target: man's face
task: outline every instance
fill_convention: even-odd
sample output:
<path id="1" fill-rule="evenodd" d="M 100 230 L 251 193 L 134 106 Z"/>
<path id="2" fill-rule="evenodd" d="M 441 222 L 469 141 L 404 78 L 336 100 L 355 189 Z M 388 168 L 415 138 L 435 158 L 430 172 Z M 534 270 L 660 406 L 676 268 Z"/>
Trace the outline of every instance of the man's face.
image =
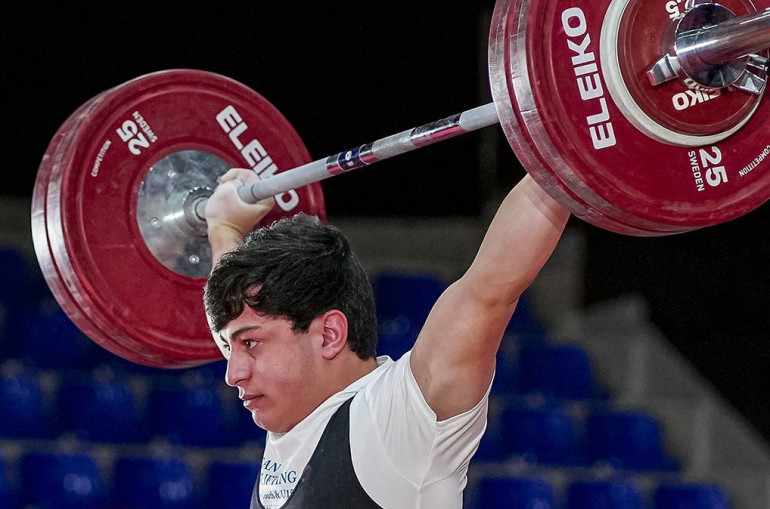
<path id="1" fill-rule="evenodd" d="M 298 334 L 292 331 L 292 323 L 286 319 L 259 314 L 246 305 L 242 314 L 226 325 L 215 337 L 216 342 L 227 361 L 226 383 L 239 389 L 239 395 L 257 425 L 272 432 L 287 432 L 316 408 L 323 398 L 317 394 L 320 363 L 319 348 L 322 340 L 316 333 L 317 324 L 313 322 L 308 332 Z"/>

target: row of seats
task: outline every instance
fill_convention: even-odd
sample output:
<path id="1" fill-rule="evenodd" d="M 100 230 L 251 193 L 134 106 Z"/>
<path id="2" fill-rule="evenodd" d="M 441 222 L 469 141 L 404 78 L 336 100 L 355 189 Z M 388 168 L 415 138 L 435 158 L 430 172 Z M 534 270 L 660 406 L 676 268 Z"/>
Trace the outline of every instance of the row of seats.
<path id="1" fill-rule="evenodd" d="M 9 438 L 50 439 L 69 434 L 83 441 L 110 443 L 146 443 L 153 439 L 161 437 L 173 444 L 203 447 L 234 447 L 250 442 L 264 443 L 265 433 L 252 422 L 250 413 L 241 406 L 234 389 L 224 388 L 227 395 L 223 395 L 223 382 L 183 383 L 177 379 L 167 380 L 155 387 L 150 387 L 142 399 L 125 378 L 110 377 L 73 379 L 65 377 L 49 395 L 40 384 L 51 376 L 49 372 L 37 376 L 23 370 L 15 372 L 0 374 L 0 408 L 11 409 L 14 419 L 0 419 L 0 437 Z"/>
<path id="2" fill-rule="evenodd" d="M 632 482 L 627 480 L 597 481 L 575 481 L 569 484 L 563 496 L 559 497 L 549 483 L 543 479 L 526 477 L 491 477 L 481 479 L 475 487 L 477 496 L 468 505 L 469 509 L 484 509 L 488 508 L 503 509 L 604 509 L 730 509 L 730 499 L 719 486 L 711 484 L 679 483 L 663 483 L 654 488 L 651 494 L 647 494 Z"/>
<path id="3" fill-rule="evenodd" d="M 184 457 L 118 457 L 106 468 L 92 456 L 85 454 L 30 453 L 21 456 L 16 463 L 18 481 L 14 482 L 0 462 L 0 509 L 15 509 L 28 506 L 44 507 L 48 509 L 69 509 L 123 507 L 154 509 L 215 507 L 223 509 L 248 507 L 253 484 L 259 472 L 257 461 L 215 461 L 207 464 L 200 475 Z M 657 486 L 649 498 L 631 481 L 624 480 L 602 481 L 574 481 L 569 484 L 563 497 L 558 497 L 549 483 L 543 479 L 523 477 L 484 477 L 469 490 L 469 509 L 495 509 L 634 509 L 729 509 L 729 496 L 715 484 L 664 483 Z"/>
<path id="4" fill-rule="evenodd" d="M 55 429 L 32 378 L 19 376 L 4 379 L 0 398 L 29 419 L 18 419 L 0 426 L 0 436 L 46 438 L 69 432 L 86 441 L 125 443 L 143 443 L 159 435 L 178 444 L 207 447 L 237 446 L 244 441 L 264 438 L 250 422 L 248 413 L 238 409 L 236 416 L 229 412 L 218 391 L 211 387 L 159 387 L 152 391 L 146 401 L 139 400 L 125 384 L 118 380 L 63 383 L 57 392 Z M 561 465 L 586 464 L 607 461 L 621 468 L 656 470 L 674 469 L 677 465 L 664 454 L 657 422 L 650 416 L 639 413 L 595 412 L 585 423 L 575 422 L 563 408 L 528 408 L 513 403 L 497 418 L 490 416 L 490 429 L 477 456 L 480 460 L 500 461 L 512 456 L 521 456 L 534 463 Z M 576 346 L 548 344 L 541 324 L 535 319 L 526 295 L 522 300 L 498 356 L 498 364 L 493 395 L 538 395 L 549 400 L 586 400 L 605 402 L 609 395 L 594 382 L 591 364 L 586 352 Z M 26 364 L 49 369 L 84 368 L 95 360 L 132 373 L 168 378 L 168 372 L 123 361 L 87 340 L 50 298 L 40 301 L 31 318 L 23 320 L 18 328 L 15 352 Z M 383 273 L 373 280 L 379 312 L 381 352 L 397 357 L 412 343 L 432 304 L 445 287 L 435 276 Z M 224 362 L 206 368 L 218 378 L 224 375 Z M 56 330 L 56 348 L 44 347 L 50 340 L 50 330 Z M 608 433 L 620 438 L 613 441 L 602 438 Z M 206 422 L 205 429 L 192 424 Z"/>
<path id="5" fill-rule="evenodd" d="M 125 371 L 149 375 L 166 374 L 166 370 L 145 367 L 123 361 L 88 339 L 70 320 L 51 297 L 38 301 L 35 306 L 21 311 L 6 329 L 5 340 L 0 339 L 0 357 L 18 359 L 26 365 L 40 369 L 55 370 L 91 370 L 103 364 Z M 548 398 L 569 399 L 607 399 L 607 393 L 595 381 L 590 360 L 585 351 L 577 346 L 550 344 L 541 334 L 525 340 L 515 330 L 507 335 L 499 352 L 497 371 L 493 392 L 497 394 L 541 394 Z M 395 335 L 386 325 L 393 322 L 386 313 L 389 306 L 383 306 L 387 310 L 380 312 L 380 335 L 379 353 L 398 359 L 413 343 L 414 338 L 394 340 Z M 417 325 L 410 325 L 408 329 L 416 337 Z M 401 315 L 395 319 L 411 324 Z M 216 372 L 225 376 L 222 363 L 222 369 Z"/>
<path id="6" fill-rule="evenodd" d="M 575 345 L 554 345 L 543 339 L 534 344 L 524 344 L 514 335 L 508 335 L 505 340 L 510 348 L 501 349 L 498 355 L 497 370 L 493 392 L 497 394 L 540 394 L 548 398 L 567 399 L 607 399 L 608 395 L 595 381 L 590 360 L 585 351 Z M 120 360 L 85 337 L 72 323 L 61 309 L 51 299 L 40 303 L 37 312 L 29 317 L 23 334 L 17 334 L 2 343 L 2 358 L 16 358 L 28 366 L 46 370 L 91 370 L 101 365 L 108 365 L 122 371 L 150 375 L 168 375 L 166 370 L 147 368 Z M 387 348 L 387 338 L 380 343 L 379 353 L 397 358 L 403 353 Z M 224 378 L 224 363 L 216 372 Z M 52 337 L 50 331 L 55 331 L 55 346 L 51 345 Z"/>
<path id="7" fill-rule="evenodd" d="M 565 344 L 555 345 L 548 342 L 545 326 L 535 317 L 529 295 L 525 293 L 519 300 L 516 311 L 506 329 L 506 334 L 497 356 L 497 365 L 493 394 L 538 394 L 548 398 L 590 400 L 606 400 L 609 394 L 596 383 L 589 356 L 581 347 Z M 437 277 L 427 274 L 405 274 L 385 272 L 377 275 L 372 282 L 377 305 L 379 330 L 378 349 L 381 353 L 397 358 L 411 348 L 434 303 L 447 286 Z"/>
<path id="8" fill-rule="evenodd" d="M 29 506 L 44 507 L 48 509 L 98 509 L 112 507 L 129 507 L 137 509 L 196 509 L 206 507 L 225 509 L 247 507 L 259 467 L 256 461 L 215 461 L 206 465 L 199 475 L 185 457 L 118 457 L 106 468 L 92 456 L 84 454 L 27 453 L 19 458 L 15 467 L 18 471 L 18 481 L 14 483 L 0 462 L 0 509 L 16 509 Z M 473 509 L 646 509 L 730 509 L 729 496 L 719 487 L 711 484 L 663 483 L 656 486 L 649 496 L 629 480 L 595 481 L 572 481 L 561 498 L 549 483 L 543 479 L 524 477 L 483 477 L 468 490 L 468 508 Z"/>
<path id="9" fill-rule="evenodd" d="M 30 507 L 50 509 L 106 509 L 115 507 L 138 509 L 200 509 L 212 507 L 224 509 L 242 509 L 249 506 L 251 492 L 259 472 L 258 461 L 214 461 L 205 466 L 202 473 L 198 473 L 190 461 L 181 456 L 154 457 L 144 456 L 120 456 L 106 466 L 89 454 L 50 453 L 30 452 L 23 454 L 9 469 L 0 462 L 0 509 L 20 509 Z"/>
<path id="10" fill-rule="evenodd" d="M 554 466 L 587 466 L 601 464 L 622 470 L 670 472 L 679 470 L 680 464 L 667 453 L 662 429 L 658 420 L 648 412 L 640 410 L 620 410 L 604 405 L 589 409 L 586 416 L 574 411 L 569 407 L 548 405 L 534 406 L 508 405 L 496 411 L 493 397 L 488 421 L 488 429 L 473 460 L 485 462 L 500 462 L 516 458 L 521 459 L 531 464 Z"/>
<path id="11" fill-rule="evenodd" d="M 49 293 L 37 264 L 25 258 L 18 250 L 0 247 L 0 275 L 5 283 L 0 293 L 0 358 L 18 358 L 26 364 L 42 369 L 61 370 L 69 369 L 90 370 L 101 364 L 120 364 L 116 357 L 86 338 L 69 319 Z M 515 392 L 519 393 L 542 392 L 549 396 L 575 399 L 606 398 L 606 394 L 594 381 L 589 360 L 584 351 L 577 347 L 548 345 L 545 341 L 545 327 L 534 317 L 528 297 L 524 294 L 507 329 L 509 338 L 514 337 L 518 340 L 512 348 L 502 348 L 498 358 L 498 377 L 493 390 L 504 393 Z M 433 304 L 446 287 L 446 283 L 434 275 L 385 272 L 373 277 L 373 289 L 377 305 L 379 330 L 378 353 L 398 358 L 411 348 Z M 139 371 L 138 367 L 122 363 L 121 368 Z M 154 371 L 149 368 L 145 370 L 150 375 Z"/>
<path id="12" fill-rule="evenodd" d="M 13 409 L 14 419 L 0 419 L 0 437 L 52 439 L 68 433 L 83 441 L 114 443 L 146 443 L 161 436 L 170 443 L 198 447 L 233 447 L 255 441 L 263 444 L 264 432 L 254 425 L 249 412 L 241 407 L 232 389 L 208 381 L 184 383 L 175 378 L 149 388 L 143 398 L 139 397 L 126 380 L 116 377 L 64 379 L 53 392 L 49 405 L 38 380 L 49 374 L 37 376 L 23 372 L 0 374 L 0 407 Z M 489 419 L 489 429 L 476 456 L 477 461 L 503 461 L 513 456 L 523 457 L 531 463 L 555 465 L 586 465 L 605 462 L 624 469 L 647 470 L 675 470 L 678 466 L 666 453 L 659 424 L 653 416 L 640 411 L 619 411 L 603 405 L 592 408 L 585 418 L 572 414 L 567 406 L 551 405 L 533 406 L 522 400 L 493 397 Z"/>
<path id="13" fill-rule="evenodd" d="M 531 463 L 560 466 L 593 464 L 604 461 L 621 469 L 670 471 L 679 469 L 679 464 L 666 453 L 660 424 L 652 415 L 641 411 L 619 411 L 610 409 L 608 392 L 596 383 L 590 358 L 583 349 L 575 345 L 549 343 L 544 326 L 535 316 L 526 293 L 520 300 L 497 356 L 497 368 L 491 394 L 503 401 L 501 413 L 491 414 L 488 430 L 476 456 L 476 461 L 503 461 L 513 456 L 521 457 Z M 386 273 L 376 276 L 373 285 L 379 314 L 381 350 L 399 355 L 413 343 L 433 304 L 446 286 L 435 276 Z M 572 401 L 585 401 L 591 410 L 585 419 L 576 418 L 565 407 Z M 533 407 L 520 402 L 527 399 L 517 396 L 537 396 L 548 403 Z"/>
<path id="14" fill-rule="evenodd" d="M 584 350 L 574 345 L 552 344 L 543 339 L 536 344 L 523 344 L 516 335 L 507 335 L 498 355 L 493 394 L 538 394 L 551 399 L 584 400 L 606 400 L 609 394 L 595 382 L 590 359 Z M 69 320 L 61 309 L 47 301 L 43 305 L 54 310 L 40 313 L 29 320 L 35 330 L 27 334 L 16 336 L 16 345 L 12 347 L 11 341 L 5 340 L 3 359 L 15 358 L 27 366 L 52 371 L 71 370 L 90 371 L 102 365 L 110 366 L 116 370 L 130 373 L 168 377 L 168 370 L 141 366 L 118 358 L 85 337 Z M 224 380 L 224 361 L 206 368 Z M 382 346 L 379 350 L 381 354 L 394 357 L 395 353 Z M 51 347 L 51 333 L 56 330 L 55 347 Z"/>

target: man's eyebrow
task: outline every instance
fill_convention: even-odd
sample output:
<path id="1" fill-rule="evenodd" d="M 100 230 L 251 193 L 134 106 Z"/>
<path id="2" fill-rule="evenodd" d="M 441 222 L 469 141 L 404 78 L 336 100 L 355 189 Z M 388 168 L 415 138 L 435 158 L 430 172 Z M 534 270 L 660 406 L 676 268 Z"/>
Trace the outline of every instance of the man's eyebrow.
<path id="1" fill-rule="evenodd" d="M 247 332 L 263 328 L 259 325 L 252 325 L 250 326 L 245 326 L 234 331 L 231 335 L 231 340 L 236 340 L 240 337 L 239 336 Z M 220 333 L 220 337 L 222 337 L 221 335 Z"/>

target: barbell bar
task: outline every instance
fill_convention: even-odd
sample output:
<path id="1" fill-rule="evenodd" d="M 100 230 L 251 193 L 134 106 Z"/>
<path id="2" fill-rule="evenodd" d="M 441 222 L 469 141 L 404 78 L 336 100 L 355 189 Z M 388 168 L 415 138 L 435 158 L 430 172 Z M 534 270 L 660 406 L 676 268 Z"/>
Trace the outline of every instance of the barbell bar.
<path id="1" fill-rule="evenodd" d="M 391 158 L 441 141 L 499 123 L 494 103 L 489 103 L 446 118 L 364 144 L 325 158 L 319 159 L 255 183 L 250 186 L 242 186 L 237 192 L 244 202 L 253 204 L 265 198 L 281 194 L 289 190 L 368 166 L 376 162 Z M 206 199 L 195 201 L 194 210 L 197 218 L 205 222 L 205 209 Z"/>

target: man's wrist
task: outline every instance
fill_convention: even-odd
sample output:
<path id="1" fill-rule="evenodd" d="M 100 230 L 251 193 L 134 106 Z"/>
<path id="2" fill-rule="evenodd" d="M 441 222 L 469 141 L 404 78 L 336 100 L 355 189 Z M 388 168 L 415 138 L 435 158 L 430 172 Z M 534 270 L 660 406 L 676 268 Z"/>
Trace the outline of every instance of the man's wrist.
<path id="1" fill-rule="evenodd" d="M 222 255 L 238 247 L 243 243 L 244 235 L 240 230 L 231 225 L 218 223 L 208 225 L 208 240 L 212 250 L 212 265 L 215 265 Z"/>

